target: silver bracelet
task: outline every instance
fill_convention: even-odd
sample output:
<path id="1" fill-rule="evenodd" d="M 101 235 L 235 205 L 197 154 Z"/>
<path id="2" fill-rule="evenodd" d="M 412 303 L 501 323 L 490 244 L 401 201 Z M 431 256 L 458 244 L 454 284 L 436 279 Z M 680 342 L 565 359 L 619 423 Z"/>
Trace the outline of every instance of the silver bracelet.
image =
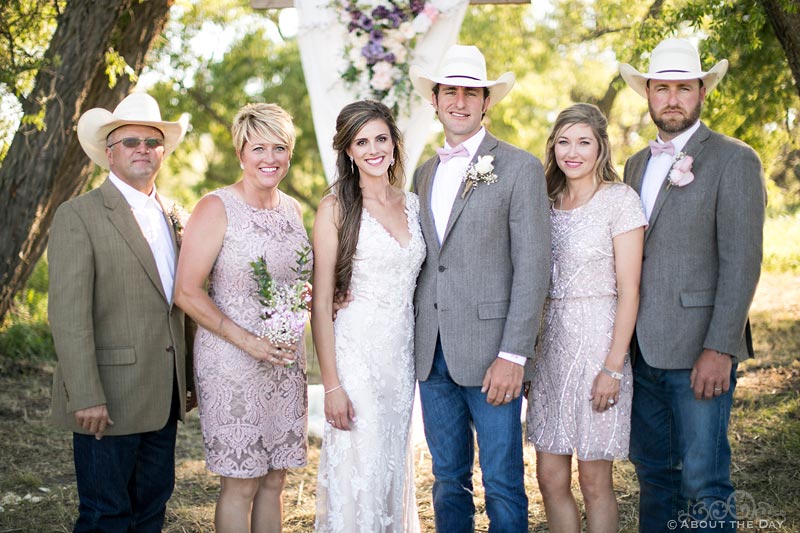
<path id="1" fill-rule="evenodd" d="M 342 388 L 342 387 L 341 383 L 340 385 L 329 390 L 326 390 L 325 393 L 326 395 L 337 390 Z"/>
<path id="2" fill-rule="evenodd" d="M 604 365 L 602 368 L 602 372 L 603 372 L 613 378 L 621 381 L 624 377 L 622 373 L 611 370 Z"/>

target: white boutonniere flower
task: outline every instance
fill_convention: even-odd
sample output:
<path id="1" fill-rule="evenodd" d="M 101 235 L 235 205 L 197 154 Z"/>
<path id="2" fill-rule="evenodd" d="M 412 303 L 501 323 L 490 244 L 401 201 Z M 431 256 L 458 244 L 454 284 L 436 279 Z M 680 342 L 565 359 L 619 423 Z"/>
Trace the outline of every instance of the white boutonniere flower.
<path id="1" fill-rule="evenodd" d="M 465 174 L 462 180 L 466 183 L 462 195 L 463 199 L 471 189 L 480 183 L 491 184 L 496 182 L 499 178 L 494 172 L 493 159 L 492 155 L 479 156 L 476 161 L 468 166 Z"/>
<path id="2" fill-rule="evenodd" d="M 694 175 L 691 171 L 693 162 L 693 158 L 687 155 L 683 152 L 679 152 L 676 156 L 668 175 L 667 191 L 673 186 L 683 187 L 694 181 Z"/>
<path id="3" fill-rule="evenodd" d="M 168 219 L 174 230 L 176 237 L 177 246 L 180 248 L 184 231 L 185 225 L 189 217 L 189 212 L 181 205 L 173 202 L 167 214 Z"/>

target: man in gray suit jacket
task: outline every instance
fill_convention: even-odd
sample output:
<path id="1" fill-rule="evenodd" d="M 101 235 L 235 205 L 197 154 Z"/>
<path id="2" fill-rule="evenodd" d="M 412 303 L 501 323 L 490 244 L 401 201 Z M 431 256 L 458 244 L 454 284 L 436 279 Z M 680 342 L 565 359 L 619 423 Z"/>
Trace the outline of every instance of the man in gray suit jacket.
<path id="1" fill-rule="evenodd" d="M 649 225 L 646 231 L 639 308 L 632 351 L 635 355 L 630 459 L 635 465 L 640 485 L 640 532 L 678 529 L 735 531 L 735 505 L 730 477 L 730 450 L 727 433 L 738 362 L 752 356 L 748 313 L 759 277 L 766 196 L 760 160 L 748 145 L 710 130 L 699 119 L 705 95 L 715 87 L 728 69 L 727 59 L 704 72 L 695 46 L 683 39 L 665 39 L 652 51 L 648 73 L 642 74 L 629 65 L 620 65 L 621 75 L 634 90 L 648 100 L 650 114 L 658 129 L 658 139 L 626 162 L 624 180 L 641 194 Z"/>
<path id="2" fill-rule="evenodd" d="M 432 103 L 445 131 L 445 148 L 415 171 L 414 187 L 420 198 L 420 218 L 428 254 L 419 276 L 415 297 L 416 326 L 415 335 L 416 366 L 426 437 L 433 461 L 433 500 L 437 532 L 458 533 L 474 531 L 474 509 L 472 493 L 472 470 L 476 432 L 491 532 L 514 533 L 528 531 L 520 416 L 522 382 L 530 370 L 539 320 L 550 277 L 550 222 L 543 167 L 535 156 L 492 137 L 481 125 L 483 114 L 510 91 L 515 77 L 508 72 L 495 81 L 487 79 L 485 59 L 475 46 L 455 46 L 448 50 L 436 77 L 413 65 L 409 74 L 417 92 Z"/>
<path id="3" fill-rule="evenodd" d="M 55 424 L 72 432 L 80 513 L 74 531 L 160 532 L 167 503 L 174 485 L 174 454 L 177 418 L 183 418 L 187 405 L 187 383 L 191 381 L 191 371 L 187 368 L 183 312 L 172 305 L 172 288 L 178 249 L 179 220 L 156 192 L 154 182 L 164 156 L 174 150 L 185 134 L 187 122 L 163 122 L 155 99 L 143 93 L 134 93 L 123 100 L 112 113 L 99 108 L 86 111 L 78 122 L 78 140 L 93 162 L 110 171 L 108 179 L 98 188 L 61 205 L 56 213 L 49 241 L 49 316 L 58 359 L 53 386 L 52 414 Z"/>

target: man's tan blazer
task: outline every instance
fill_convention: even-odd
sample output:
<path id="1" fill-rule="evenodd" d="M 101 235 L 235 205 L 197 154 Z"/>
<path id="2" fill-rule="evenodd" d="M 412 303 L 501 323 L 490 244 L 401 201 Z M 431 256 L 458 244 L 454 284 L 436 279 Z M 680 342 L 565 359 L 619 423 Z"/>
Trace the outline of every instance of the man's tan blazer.
<path id="1" fill-rule="evenodd" d="M 171 296 L 164 293 L 154 258 L 129 205 L 116 187 L 107 179 L 100 187 L 61 205 L 55 214 L 48 249 L 49 271 L 49 317 L 58 359 L 53 385 L 52 418 L 58 426 L 79 433 L 87 433 L 76 424 L 73 413 L 77 410 L 106 403 L 114 425 L 105 430 L 107 435 L 124 435 L 158 430 L 164 427 L 169 417 L 173 391 L 173 379 L 177 380 L 181 419 L 185 413 L 187 373 L 183 312 L 170 304 Z M 169 224 L 176 248 L 174 228 Z"/>

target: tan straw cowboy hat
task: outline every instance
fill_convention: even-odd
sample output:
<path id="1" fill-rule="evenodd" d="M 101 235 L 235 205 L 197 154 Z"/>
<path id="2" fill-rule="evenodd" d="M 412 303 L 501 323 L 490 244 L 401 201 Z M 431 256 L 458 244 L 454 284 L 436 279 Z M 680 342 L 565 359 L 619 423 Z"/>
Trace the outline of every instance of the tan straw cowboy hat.
<path id="1" fill-rule="evenodd" d="M 185 135 L 188 125 L 188 115 L 184 115 L 176 122 L 170 122 L 162 121 L 159 106 L 153 97 L 145 93 L 132 93 L 122 100 L 112 112 L 102 108 L 94 108 L 87 111 L 79 118 L 77 129 L 77 133 L 80 144 L 88 156 L 98 165 L 103 168 L 108 169 L 108 160 L 105 152 L 107 145 L 107 137 L 113 130 L 126 125 L 138 125 L 151 126 L 161 131 L 164 136 L 165 156 L 174 151 Z"/>
<path id="2" fill-rule="evenodd" d="M 724 76 L 728 68 L 728 61 L 723 59 L 707 72 L 702 71 L 701 64 L 698 52 L 694 45 L 686 39 L 668 38 L 659 43 L 651 53 L 649 69 L 646 74 L 641 73 L 628 64 L 621 64 L 619 68 L 620 74 L 630 87 L 643 97 L 647 98 L 646 87 L 648 80 L 653 79 L 671 81 L 700 79 L 708 92 L 712 90 Z"/>
<path id="3" fill-rule="evenodd" d="M 488 87 L 490 94 L 490 106 L 497 103 L 508 94 L 515 82 L 515 75 L 508 71 L 495 80 L 488 80 L 485 58 L 476 46 L 453 45 L 446 52 L 436 75 L 430 75 L 421 68 L 415 65 L 411 66 L 409 74 L 412 83 L 416 91 L 426 100 L 430 100 L 433 88 L 437 84 L 465 87 Z"/>

